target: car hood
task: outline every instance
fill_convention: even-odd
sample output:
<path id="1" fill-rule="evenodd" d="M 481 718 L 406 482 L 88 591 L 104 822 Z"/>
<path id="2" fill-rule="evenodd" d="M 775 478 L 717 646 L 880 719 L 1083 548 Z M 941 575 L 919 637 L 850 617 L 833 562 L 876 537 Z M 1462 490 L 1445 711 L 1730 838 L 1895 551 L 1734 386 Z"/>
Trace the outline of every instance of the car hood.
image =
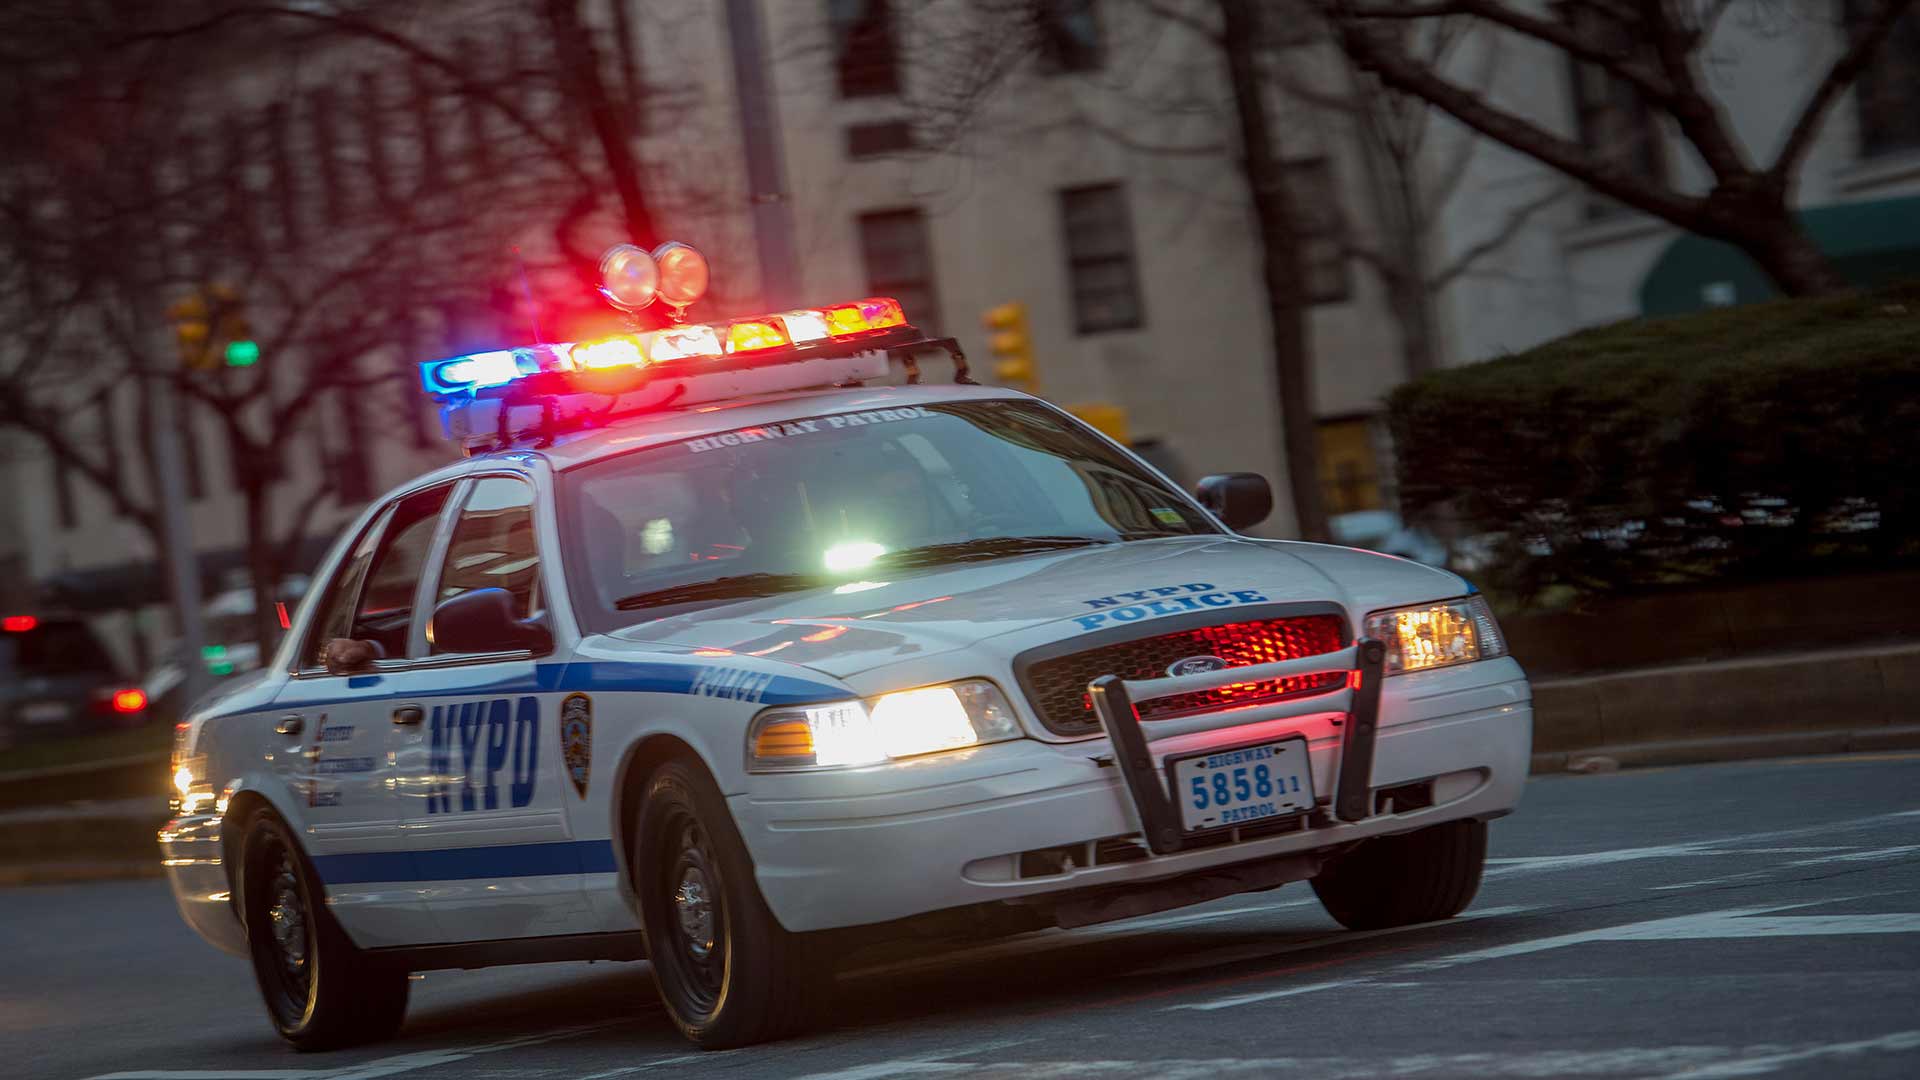
<path id="1" fill-rule="evenodd" d="M 640 623 L 601 638 L 601 648 L 762 657 L 792 663 L 842 678 L 882 666 L 968 647 L 989 638 L 1057 623 L 1060 637 L 1178 614 L 1264 603 L 1331 602 L 1344 607 L 1355 626 L 1368 610 L 1458 595 L 1470 589 L 1455 575 L 1395 557 L 1321 545 L 1212 536 L 1165 538 L 888 574 L 881 580 L 746 600 Z"/>

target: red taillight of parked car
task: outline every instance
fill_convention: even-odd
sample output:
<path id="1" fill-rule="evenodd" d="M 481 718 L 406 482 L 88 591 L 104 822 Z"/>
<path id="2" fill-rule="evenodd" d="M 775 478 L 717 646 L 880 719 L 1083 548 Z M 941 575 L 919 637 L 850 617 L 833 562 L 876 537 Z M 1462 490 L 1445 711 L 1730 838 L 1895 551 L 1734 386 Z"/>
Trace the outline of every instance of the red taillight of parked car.
<path id="1" fill-rule="evenodd" d="M 7 632 L 14 632 L 23 633 L 35 629 L 38 624 L 38 619 L 32 615 L 9 615 L 0 619 L 0 628 Z"/>
<path id="2" fill-rule="evenodd" d="M 111 699 L 113 711 L 124 714 L 137 713 L 145 709 L 148 703 L 147 695 L 140 688 L 116 690 Z"/>

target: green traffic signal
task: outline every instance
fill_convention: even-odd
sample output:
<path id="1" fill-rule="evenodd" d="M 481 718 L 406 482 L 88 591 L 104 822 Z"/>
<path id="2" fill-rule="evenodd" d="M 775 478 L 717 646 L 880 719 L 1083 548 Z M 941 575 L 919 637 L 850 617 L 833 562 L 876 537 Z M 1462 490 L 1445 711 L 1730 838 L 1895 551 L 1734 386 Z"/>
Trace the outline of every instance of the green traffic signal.
<path id="1" fill-rule="evenodd" d="M 260 349 L 258 343 L 252 340 L 241 339 L 227 343 L 225 351 L 225 362 L 228 367 L 240 367 L 253 366 L 260 358 Z"/>

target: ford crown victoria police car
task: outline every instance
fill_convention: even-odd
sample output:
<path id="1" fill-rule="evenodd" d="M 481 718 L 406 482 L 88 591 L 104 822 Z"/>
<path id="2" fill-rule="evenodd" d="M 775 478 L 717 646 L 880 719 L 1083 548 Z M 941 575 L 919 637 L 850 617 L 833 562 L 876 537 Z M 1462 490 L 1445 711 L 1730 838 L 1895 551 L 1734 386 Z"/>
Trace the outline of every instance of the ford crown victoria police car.
<path id="1" fill-rule="evenodd" d="M 1197 500 L 1072 416 L 1028 395 L 965 383 L 864 386 L 931 347 L 888 300 L 426 364 L 424 379 L 472 457 L 401 486 L 368 509 L 328 554 L 275 662 L 196 707 L 176 738 L 177 815 L 161 834 L 167 869 L 184 918 L 213 944 L 250 957 L 275 1026 L 306 1049 L 377 1038 L 398 1028 L 413 970 L 569 958 L 649 958 L 669 1014 L 701 1046 L 731 1046 L 786 1033 L 846 949 L 912 931 L 993 933 L 1092 923 L 1305 879 L 1349 928 L 1447 918 L 1470 902 L 1484 862 L 1486 821 L 1514 808 L 1529 764 L 1530 690 L 1483 601 L 1455 575 L 1369 552 L 1239 536 L 1269 509 L 1265 482 L 1244 473 L 1207 479 Z"/>

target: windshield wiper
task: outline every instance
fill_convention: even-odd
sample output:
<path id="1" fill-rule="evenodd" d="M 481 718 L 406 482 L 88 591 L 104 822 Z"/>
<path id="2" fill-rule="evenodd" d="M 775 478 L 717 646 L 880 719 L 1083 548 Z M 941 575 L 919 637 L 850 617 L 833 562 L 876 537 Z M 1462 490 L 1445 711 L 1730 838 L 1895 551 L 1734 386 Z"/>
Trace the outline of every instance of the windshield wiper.
<path id="1" fill-rule="evenodd" d="M 909 566 L 986 560 L 1023 554 L 1109 544 L 1117 541 L 1102 538 L 1066 535 L 1033 535 L 978 538 L 969 540 L 926 545 L 887 553 L 875 561 L 886 565 Z"/>
<path id="2" fill-rule="evenodd" d="M 634 594 L 617 600 L 613 606 L 619 610 L 631 610 L 691 602 L 762 597 L 814 587 L 828 582 L 819 574 L 755 572 L 716 578 Z"/>

